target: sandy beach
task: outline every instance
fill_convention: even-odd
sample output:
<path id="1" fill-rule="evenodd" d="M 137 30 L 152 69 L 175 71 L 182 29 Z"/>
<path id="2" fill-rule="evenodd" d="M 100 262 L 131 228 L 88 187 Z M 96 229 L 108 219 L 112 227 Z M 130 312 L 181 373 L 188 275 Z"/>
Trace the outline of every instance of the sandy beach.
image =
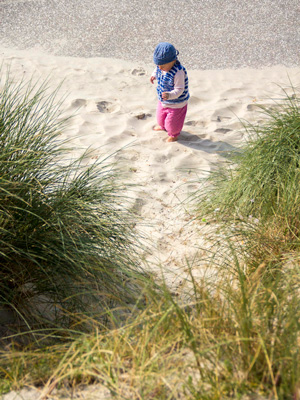
<path id="1" fill-rule="evenodd" d="M 220 163 L 225 162 L 224 152 L 237 149 L 246 139 L 242 122 L 258 122 L 264 119 L 257 105 L 268 105 L 281 100 L 285 92 L 292 93 L 291 84 L 297 89 L 300 84 L 299 21 L 300 9 L 298 0 L 256 0 L 249 2 L 230 0 L 187 0 L 175 0 L 170 3 L 152 0 L 146 2 L 114 0 L 0 0 L 0 62 L 2 66 L 1 88 L 8 67 L 14 81 L 47 80 L 50 91 L 62 84 L 58 94 L 65 97 L 62 107 L 65 116 L 75 115 L 61 137 L 68 140 L 74 149 L 70 157 L 77 158 L 89 149 L 89 154 L 84 160 L 88 164 L 107 157 L 123 171 L 129 205 L 139 218 L 136 228 L 143 236 L 147 249 L 141 255 L 144 264 L 160 278 L 162 272 L 169 285 L 176 291 L 184 279 L 186 265 L 193 265 L 195 275 L 201 275 L 206 262 L 206 239 L 209 226 L 196 223 L 189 199 L 194 192 L 201 189 L 201 180 Z M 185 125 L 177 143 L 166 143 L 167 133 L 153 131 L 157 101 L 155 87 L 149 80 L 153 67 L 152 56 L 156 43 L 169 40 L 180 52 L 179 58 L 188 70 L 190 97 Z M 39 398 L 38 393 L 24 390 L 21 398 Z M 20 399 L 15 392 L 3 396 L 3 400 Z M 107 393 L 98 394 L 95 398 L 110 398 Z"/>
<path id="2" fill-rule="evenodd" d="M 243 121 L 256 122 L 264 119 L 257 106 L 272 104 L 282 98 L 285 92 L 292 93 L 291 82 L 297 89 L 300 79 L 300 67 L 290 68 L 280 65 L 270 67 L 214 70 L 189 70 L 190 97 L 186 121 L 178 142 L 166 143 L 166 132 L 154 132 L 156 103 L 155 86 L 150 83 L 149 78 L 153 68 L 153 64 L 98 57 L 94 58 L 67 57 L 51 55 L 35 49 L 18 50 L 14 48 L 0 47 L 0 56 L 3 72 L 9 67 L 11 76 L 17 82 L 30 79 L 49 80 L 49 89 L 54 89 L 63 82 L 59 94 L 66 96 L 62 109 L 65 116 L 75 114 L 61 138 L 68 139 L 74 148 L 72 158 L 80 157 L 87 149 L 91 151 L 84 161 L 88 164 L 108 156 L 123 172 L 129 187 L 126 192 L 130 205 L 141 219 L 136 229 L 144 235 L 149 250 L 142 255 L 148 268 L 160 278 L 162 273 L 174 291 L 179 290 L 184 279 L 186 266 L 191 264 L 195 276 L 202 274 L 206 263 L 205 239 L 210 226 L 201 226 L 193 220 L 194 216 L 186 201 L 193 192 L 202 188 L 198 180 L 204 177 L 219 163 L 224 162 L 224 151 L 233 150 L 241 145 L 245 139 Z M 100 399 L 111 398 L 107 389 L 93 385 L 77 395 L 87 399 Z M 15 391 L 3 396 L 3 400 L 39 399 L 40 391 L 35 389 L 23 389 L 19 396 Z"/>
<path id="3" fill-rule="evenodd" d="M 283 97 L 285 91 L 291 92 L 290 84 L 297 86 L 300 79 L 300 68 L 288 68 L 284 66 L 276 66 L 257 69 L 191 70 L 189 74 L 191 97 L 189 103 L 186 121 L 178 142 L 166 143 L 166 132 L 154 132 L 156 103 L 155 85 L 150 84 L 149 78 L 153 68 L 152 64 L 105 58 L 81 58 L 54 56 L 35 50 L 19 50 L 2 47 L 0 53 L 4 69 L 9 66 L 11 75 L 16 81 L 33 77 L 42 81 L 49 78 L 49 89 L 54 89 L 63 81 L 59 94 L 67 95 L 63 107 L 66 116 L 76 113 L 61 139 L 68 139 L 74 148 L 73 157 L 80 157 L 88 148 L 91 152 L 85 161 L 89 163 L 107 156 L 121 169 L 128 184 L 127 194 L 130 204 L 140 218 L 137 229 L 145 236 L 149 251 L 142 255 L 151 270 L 158 271 L 161 267 L 170 284 L 176 287 L 180 284 L 187 261 L 194 263 L 201 274 L 201 259 L 205 260 L 204 244 L 208 227 L 200 227 L 193 220 L 194 216 L 186 201 L 194 191 L 200 189 L 199 178 L 203 178 L 213 169 L 215 164 L 225 160 L 223 152 L 239 147 L 244 140 L 243 121 L 256 122 L 263 118 L 256 104 L 271 104 Z"/>

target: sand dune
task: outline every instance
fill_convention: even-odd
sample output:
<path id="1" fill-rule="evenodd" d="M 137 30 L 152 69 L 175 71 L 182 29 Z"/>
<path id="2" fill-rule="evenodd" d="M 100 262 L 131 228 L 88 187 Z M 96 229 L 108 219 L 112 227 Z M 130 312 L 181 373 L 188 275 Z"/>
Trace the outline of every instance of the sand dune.
<path id="1" fill-rule="evenodd" d="M 1 47 L 0 52 L 3 72 L 8 65 L 15 80 L 35 78 L 49 79 L 49 86 L 54 89 L 63 81 L 60 93 L 67 94 L 63 107 L 65 115 L 76 114 L 67 130 L 63 133 L 63 138 L 70 139 L 75 148 L 73 156 L 80 156 L 87 148 L 94 151 L 85 162 L 93 162 L 96 158 L 111 155 L 112 161 L 116 161 L 126 175 L 126 182 L 136 185 L 128 190 L 131 206 L 141 218 L 138 228 L 147 238 L 150 252 L 143 254 L 151 269 L 156 270 L 161 264 L 173 283 L 181 279 L 177 272 L 181 272 L 186 258 L 193 260 L 195 255 L 201 253 L 207 227 L 200 228 L 194 221 L 191 210 L 182 204 L 199 187 L 198 178 L 204 178 L 215 165 L 225 159 L 222 152 L 235 149 L 245 140 L 241 120 L 257 121 L 263 118 L 256 104 L 269 104 L 282 97 L 285 90 L 290 91 L 290 81 L 296 86 L 300 79 L 300 68 L 288 68 L 281 66 L 259 69 L 221 70 L 207 71 L 195 70 L 189 71 L 190 89 L 191 96 L 185 125 L 178 141 L 174 143 L 166 143 L 166 132 L 154 132 L 156 101 L 155 86 L 148 81 L 154 66 L 114 59 L 96 58 L 89 59 L 52 56 L 34 51 L 19 51 Z"/>

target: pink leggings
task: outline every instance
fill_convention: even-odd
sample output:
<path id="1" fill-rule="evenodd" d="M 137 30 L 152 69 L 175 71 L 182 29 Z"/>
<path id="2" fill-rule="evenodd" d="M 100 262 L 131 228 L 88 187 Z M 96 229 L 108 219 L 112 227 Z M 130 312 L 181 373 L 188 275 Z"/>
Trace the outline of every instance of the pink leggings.
<path id="1" fill-rule="evenodd" d="M 182 129 L 187 111 L 187 105 L 181 108 L 167 108 L 163 107 L 161 102 L 158 102 L 157 110 L 156 113 L 157 121 L 161 128 L 167 131 L 168 135 L 172 137 L 175 137 L 179 135 Z"/>

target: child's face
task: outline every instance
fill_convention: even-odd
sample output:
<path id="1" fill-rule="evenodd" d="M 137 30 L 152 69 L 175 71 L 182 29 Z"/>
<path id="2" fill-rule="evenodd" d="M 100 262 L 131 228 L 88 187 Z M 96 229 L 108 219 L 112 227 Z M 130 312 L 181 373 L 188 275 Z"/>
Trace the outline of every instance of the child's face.
<path id="1" fill-rule="evenodd" d="M 166 72 L 170 71 L 171 69 L 174 65 L 176 61 L 176 60 L 173 61 L 166 64 L 160 65 L 158 65 L 159 69 Z"/>

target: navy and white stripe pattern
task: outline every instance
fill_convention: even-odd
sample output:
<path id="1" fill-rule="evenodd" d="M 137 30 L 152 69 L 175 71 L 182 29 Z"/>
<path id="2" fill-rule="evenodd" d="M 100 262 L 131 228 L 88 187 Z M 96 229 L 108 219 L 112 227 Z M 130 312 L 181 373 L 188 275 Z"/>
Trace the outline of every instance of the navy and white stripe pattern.
<path id="1" fill-rule="evenodd" d="M 173 67 L 166 73 L 164 75 L 157 65 L 156 76 L 158 84 L 157 85 L 157 89 L 158 99 L 165 104 L 174 104 L 183 102 L 188 100 L 190 96 L 189 97 L 188 84 L 188 78 L 186 70 L 181 64 L 178 60 L 177 60 Z M 175 99 L 163 100 L 162 95 L 163 92 L 171 92 L 174 88 L 174 78 L 177 71 L 183 70 L 185 74 L 185 85 L 183 93 L 179 97 Z"/>

